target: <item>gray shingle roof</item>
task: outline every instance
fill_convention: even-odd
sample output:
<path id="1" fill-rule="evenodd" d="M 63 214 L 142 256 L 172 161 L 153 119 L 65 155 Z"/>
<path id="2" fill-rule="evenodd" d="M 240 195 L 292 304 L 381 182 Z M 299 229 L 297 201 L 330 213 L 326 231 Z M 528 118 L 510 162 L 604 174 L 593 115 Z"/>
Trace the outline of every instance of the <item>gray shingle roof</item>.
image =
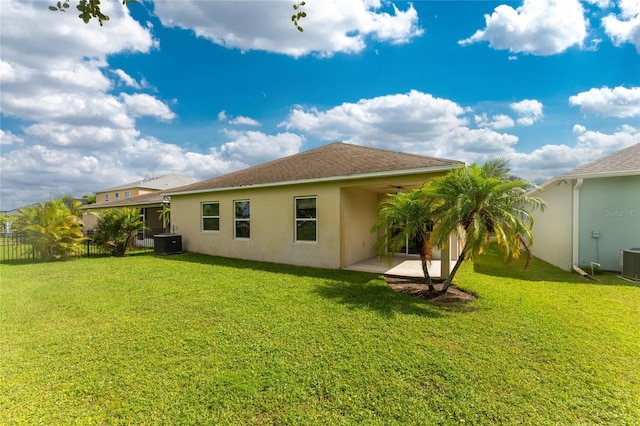
<path id="1" fill-rule="evenodd" d="M 420 169 L 447 169 L 457 167 L 463 163 L 458 161 L 405 153 L 335 142 L 327 145 L 234 172 L 195 183 L 164 192 L 168 194 L 257 185 L 264 185 L 329 178 L 346 177 L 379 173 Z"/>
<path id="2" fill-rule="evenodd" d="M 168 174 L 162 176 L 149 178 L 134 182 L 129 183 L 106 189 L 96 192 L 110 192 L 110 191 L 136 188 L 140 188 L 158 190 L 164 190 L 186 185 L 194 182 L 194 179 L 187 176 L 176 174 Z"/>
<path id="3" fill-rule="evenodd" d="M 160 204 L 163 200 L 163 196 L 161 190 L 137 196 L 126 198 L 122 198 L 105 202 L 96 203 L 83 206 L 82 209 L 95 209 L 117 207 L 135 207 L 153 204 Z"/>
<path id="4" fill-rule="evenodd" d="M 640 173 L 640 144 L 636 144 L 613 153 L 603 158 L 576 168 L 562 175 L 562 177 L 566 177 L 592 175 L 596 176 L 599 175 L 634 172 Z"/>

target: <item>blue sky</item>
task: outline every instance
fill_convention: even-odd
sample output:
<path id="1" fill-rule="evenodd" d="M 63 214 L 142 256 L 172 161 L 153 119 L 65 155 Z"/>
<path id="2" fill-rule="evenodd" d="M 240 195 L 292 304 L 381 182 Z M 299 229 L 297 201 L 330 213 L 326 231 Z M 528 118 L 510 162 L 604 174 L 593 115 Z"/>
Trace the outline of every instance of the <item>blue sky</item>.
<path id="1" fill-rule="evenodd" d="M 147 177 L 179 172 L 200 180 L 337 141 L 479 163 L 497 156 L 510 157 L 513 174 L 539 182 L 640 141 L 640 0 L 423 1 L 391 2 L 372 0 L 307 0 L 303 34 L 290 23 L 293 1 L 147 0 L 124 9 L 119 0 L 103 0 L 103 8 L 112 18 L 101 28 L 96 21 L 85 25 L 72 13 L 50 13 L 47 1 L 4 0 L 0 5 L 0 130 L 1 168 L 0 211 L 66 194 L 81 195 Z"/>

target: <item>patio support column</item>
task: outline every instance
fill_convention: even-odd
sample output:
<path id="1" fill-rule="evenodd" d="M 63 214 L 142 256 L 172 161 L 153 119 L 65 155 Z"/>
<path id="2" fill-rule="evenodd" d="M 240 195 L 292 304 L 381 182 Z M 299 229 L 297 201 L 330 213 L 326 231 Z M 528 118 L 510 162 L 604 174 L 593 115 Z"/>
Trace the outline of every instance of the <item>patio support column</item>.
<path id="1" fill-rule="evenodd" d="M 450 274 L 450 245 L 448 244 L 441 248 L 441 259 L 440 278 L 444 280 L 448 278 Z"/>

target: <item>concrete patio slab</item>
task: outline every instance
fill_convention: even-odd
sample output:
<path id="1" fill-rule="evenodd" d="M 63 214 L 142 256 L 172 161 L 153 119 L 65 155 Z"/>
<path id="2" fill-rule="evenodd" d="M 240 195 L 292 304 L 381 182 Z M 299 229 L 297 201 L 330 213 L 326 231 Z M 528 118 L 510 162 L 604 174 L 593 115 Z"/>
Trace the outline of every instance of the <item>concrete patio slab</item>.
<path id="1" fill-rule="evenodd" d="M 375 257 L 363 261 L 349 266 L 343 269 L 349 270 L 376 273 L 392 276 L 405 277 L 424 277 L 420 260 L 413 257 L 394 257 L 389 265 L 384 259 L 380 261 Z M 434 278 L 441 278 L 441 260 L 432 260 L 428 265 L 429 274 Z M 450 269 L 454 268 L 456 261 L 451 261 Z"/>

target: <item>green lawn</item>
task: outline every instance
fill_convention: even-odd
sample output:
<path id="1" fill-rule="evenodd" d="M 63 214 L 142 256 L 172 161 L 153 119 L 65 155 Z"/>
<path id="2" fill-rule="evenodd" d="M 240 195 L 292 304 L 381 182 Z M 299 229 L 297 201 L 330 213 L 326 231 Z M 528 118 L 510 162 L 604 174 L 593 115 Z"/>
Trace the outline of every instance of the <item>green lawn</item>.
<path id="1" fill-rule="evenodd" d="M 560 271 L 538 260 L 525 272 L 520 265 L 506 268 L 494 254 L 462 267 L 456 282 L 480 297 L 469 305 L 441 305 L 393 292 L 379 277 L 370 274 L 295 267 L 186 254 L 164 257 L 145 254 L 119 258 L 84 258 L 45 264 L 0 266 L 0 424 L 438 424 L 625 425 L 640 424 L 640 287 L 610 276 L 600 276 L 601 284 L 586 283 L 574 274 Z"/>

